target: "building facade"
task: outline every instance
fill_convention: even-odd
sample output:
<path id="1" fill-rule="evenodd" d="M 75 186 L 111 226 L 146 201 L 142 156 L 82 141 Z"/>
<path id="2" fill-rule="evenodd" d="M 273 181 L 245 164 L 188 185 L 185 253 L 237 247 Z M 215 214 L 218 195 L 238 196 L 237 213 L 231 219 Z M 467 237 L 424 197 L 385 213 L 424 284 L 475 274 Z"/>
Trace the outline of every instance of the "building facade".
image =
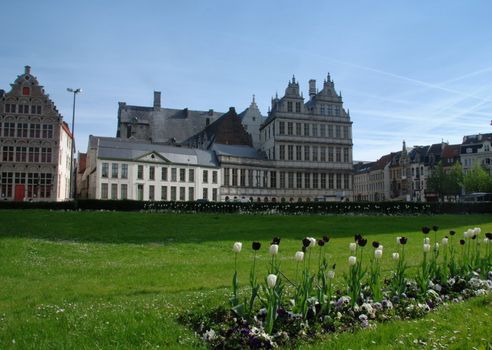
<path id="1" fill-rule="evenodd" d="M 487 169 L 492 176 L 492 132 L 487 134 L 481 134 L 464 136 L 461 148 L 460 154 L 463 170 L 465 173 L 472 169 L 476 165 L 480 165 Z"/>
<path id="2" fill-rule="evenodd" d="M 61 201 L 69 199 L 70 164 L 72 144 L 72 136 L 67 125 L 51 100 L 39 83 L 36 77 L 31 74 L 31 68 L 26 66 L 23 74 L 19 75 L 13 83 L 9 92 L 0 91 L 0 148 L 1 152 L 0 175 L 0 195 L 2 200 L 31 201 Z"/>

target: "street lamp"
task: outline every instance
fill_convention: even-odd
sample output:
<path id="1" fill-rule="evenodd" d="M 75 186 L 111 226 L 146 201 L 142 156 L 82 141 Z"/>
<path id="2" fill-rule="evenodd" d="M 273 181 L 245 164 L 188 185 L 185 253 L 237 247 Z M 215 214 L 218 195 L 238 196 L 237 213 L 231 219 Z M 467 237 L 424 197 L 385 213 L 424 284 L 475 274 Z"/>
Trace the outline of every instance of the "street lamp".
<path id="1" fill-rule="evenodd" d="M 67 88 L 67 92 L 73 93 L 73 104 L 72 125 L 71 132 L 72 136 L 71 149 L 70 166 L 69 189 L 69 198 L 74 198 L 75 196 L 73 192 L 73 168 L 74 146 L 75 139 L 74 134 L 74 130 L 75 112 L 76 96 L 77 94 L 82 92 L 82 89 L 78 88 L 77 89 Z"/>

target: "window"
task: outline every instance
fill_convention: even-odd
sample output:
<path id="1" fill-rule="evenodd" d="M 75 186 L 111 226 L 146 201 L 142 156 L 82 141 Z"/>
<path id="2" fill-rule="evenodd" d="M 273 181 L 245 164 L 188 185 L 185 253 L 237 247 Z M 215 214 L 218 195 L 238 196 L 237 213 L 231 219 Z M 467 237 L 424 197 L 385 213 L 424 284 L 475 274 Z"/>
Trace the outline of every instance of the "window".
<path id="1" fill-rule="evenodd" d="M 121 167 L 121 178 L 123 179 L 127 179 L 128 177 L 128 164 L 122 164 Z"/>
<path id="2" fill-rule="evenodd" d="M 349 174 L 344 174 L 343 176 L 344 180 L 344 184 L 343 188 L 346 189 L 350 189 L 350 185 L 349 180 L 350 182 L 350 178 Z"/>
<path id="3" fill-rule="evenodd" d="M 153 185 L 149 185 L 149 190 L 148 199 L 151 201 L 155 200 L 155 186 Z"/>
<path id="4" fill-rule="evenodd" d="M 118 178 L 118 165 L 119 167 L 118 163 L 112 163 L 112 173 L 111 177 L 114 178 Z"/>
<path id="5" fill-rule="evenodd" d="M 314 189 L 317 189 L 319 184 L 319 174 L 317 173 L 313 173 L 312 176 L 312 181 L 313 181 L 312 185 Z"/>
<path id="6" fill-rule="evenodd" d="M 13 180 L 13 173 L 11 172 L 2 172 L 1 183 L 1 194 L 2 198 L 7 198 L 12 196 Z"/>
<path id="7" fill-rule="evenodd" d="M 29 114 L 29 105 L 25 104 L 20 104 L 19 107 L 19 113 L 25 114 Z"/>
<path id="8" fill-rule="evenodd" d="M 101 199 L 108 199 L 108 184 L 106 183 L 102 183 L 101 186 Z"/>
<path id="9" fill-rule="evenodd" d="M 161 170 L 161 180 L 163 181 L 167 181 L 168 179 L 168 169 L 164 167 Z"/>
<path id="10" fill-rule="evenodd" d="M 16 162 L 26 162 L 27 160 L 27 147 L 21 147 L 17 146 L 16 149 L 16 157 L 15 155 Z"/>
<path id="11" fill-rule="evenodd" d="M 288 188 L 293 188 L 294 186 L 294 173 L 292 172 L 288 172 Z"/>
<path id="12" fill-rule="evenodd" d="M 17 137 L 22 138 L 27 138 L 28 136 L 28 123 L 18 123 L 17 126 Z"/>
<path id="13" fill-rule="evenodd" d="M 321 189 L 326 189 L 326 175 L 327 174 L 323 173 L 321 174 L 320 175 L 320 179 Z"/>
<path id="14" fill-rule="evenodd" d="M 137 179 L 143 180 L 144 174 L 144 169 L 143 165 L 138 165 L 137 174 Z"/>
<path id="15" fill-rule="evenodd" d="M 285 123 L 283 122 L 279 122 L 279 135 L 284 135 L 285 133 Z"/>
<path id="16" fill-rule="evenodd" d="M 335 138 L 341 138 L 341 129 L 339 125 L 336 125 L 335 128 Z"/>
<path id="17" fill-rule="evenodd" d="M 248 169 L 248 187 L 253 187 L 253 171 L 252 169 Z"/>
<path id="18" fill-rule="evenodd" d="M 302 160 L 302 146 L 298 145 L 296 147 L 296 160 Z"/>
<path id="19" fill-rule="evenodd" d="M 3 146 L 3 151 L 2 160 L 5 161 L 13 162 L 14 160 L 14 147 L 12 146 Z"/>
<path id="20" fill-rule="evenodd" d="M 320 126 L 320 137 L 326 137 L 326 125 L 322 124 Z"/>
<path id="21" fill-rule="evenodd" d="M 179 175 L 180 179 L 180 182 L 185 182 L 186 180 L 186 169 L 182 168 L 181 168 L 179 172 L 180 176 Z"/>
<path id="22" fill-rule="evenodd" d="M 320 105 L 320 114 L 323 115 L 325 114 L 325 105 Z"/>
<path id="23" fill-rule="evenodd" d="M 217 184 L 218 182 L 218 172 L 216 171 L 212 171 L 212 183 Z"/>
<path id="24" fill-rule="evenodd" d="M 31 162 L 39 162 L 40 147 L 29 147 L 28 161 Z"/>
<path id="25" fill-rule="evenodd" d="M 310 159 L 310 146 L 304 146 L 304 159 L 305 161 L 309 161 Z"/>
<path id="26" fill-rule="evenodd" d="M 297 136 L 301 136 L 301 123 L 296 123 L 296 134 Z"/>
<path id="27" fill-rule="evenodd" d="M 294 146 L 292 145 L 288 145 L 288 160 L 293 160 L 293 152 Z"/>
<path id="28" fill-rule="evenodd" d="M 22 95 L 27 96 L 31 95 L 30 94 L 30 88 L 28 87 L 23 87 L 22 90 Z"/>
<path id="29" fill-rule="evenodd" d="M 188 181 L 190 182 L 194 182 L 194 169 L 189 169 L 188 172 Z"/>
<path id="30" fill-rule="evenodd" d="M 311 188 L 311 183 L 310 178 L 311 180 L 311 174 L 309 173 L 305 173 L 304 176 L 304 188 L 308 189 Z"/>
<path id="31" fill-rule="evenodd" d="M 172 182 L 176 182 L 177 180 L 177 168 L 171 168 L 171 180 Z"/>
<path id="32" fill-rule="evenodd" d="M 233 168 L 232 171 L 232 186 L 236 186 L 238 185 L 238 181 L 237 177 L 238 173 L 237 168 Z"/>
<path id="33" fill-rule="evenodd" d="M 246 177 L 246 170 L 244 169 L 240 169 L 240 185 L 241 187 L 245 187 L 246 183 L 245 185 Z"/>
<path id="34" fill-rule="evenodd" d="M 30 137 L 33 138 L 40 138 L 41 134 L 41 125 L 39 124 L 31 124 L 30 127 Z"/>
<path id="35" fill-rule="evenodd" d="M 343 151 L 343 162 L 348 163 L 349 161 L 349 150 L 348 148 L 344 148 Z"/>
<path id="36" fill-rule="evenodd" d="M 203 178 L 202 182 L 204 183 L 208 183 L 208 170 L 203 170 Z"/>
<path id="37" fill-rule="evenodd" d="M 120 189 L 120 199 L 127 199 L 128 197 L 128 188 L 127 184 L 121 184 Z"/>
<path id="38" fill-rule="evenodd" d="M 5 104 L 5 112 L 8 113 L 16 113 L 16 104 Z"/>
<path id="39" fill-rule="evenodd" d="M 167 197 L 168 197 L 167 191 L 168 187 L 166 186 L 161 186 L 161 200 L 167 201 Z"/>
<path id="40" fill-rule="evenodd" d="M 342 179 L 342 178 L 341 174 L 336 174 L 336 189 L 341 189 L 342 187 L 341 183 Z"/>
<path id="41" fill-rule="evenodd" d="M 333 114 L 332 111 L 333 107 L 330 103 L 328 106 L 327 104 L 327 113 L 328 115 L 332 115 Z"/>
<path id="42" fill-rule="evenodd" d="M 230 184 L 230 169 L 228 168 L 224 168 L 224 186 L 229 186 Z"/>
<path id="43" fill-rule="evenodd" d="M 334 175 L 335 174 L 332 173 L 328 174 L 328 187 L 329 189 L 333 189 L 334 187 Z"/>
<path id="44" fill-rule="evenodd" d="M 108 177 L 109 169 L 109 163 L 102 163 L 102 178 L 106 178 Z"/>
<path id="45" fill-rule="evenodd" d="M 205 199 L 209 200 L 208 199 L 208 188 L 203 188 L 202 198 Z"/>
<path id="46" fill-rule="evenodd" d="M 333 126 L 331 125 L 329 125 L 327 126 L 328 130 L 328 138 L 333 138 Z"/>
<path id="47" fill-rule="evenodd" d="M 276 171 L 271 171 L 270 174 L 270 186 L 271 188 L 275 188 L 277 187 L 276 180 Z"/>
<path id="48" fill-rule="evenodd" d="M 286 183 L 285 182 L 285 172 L 281 171 L 279 176 L 280 178 L 279 183 L 280 181 L 280 187 L 281 189 L 285 188 Z"/>
<path id="49" fill-rule="evenodd" d="M 336 105 L 338 106 L 335 106 L 335 116 L 339 116 L 340 114 L 340 106 Z"/>
<path id="50" fill-rule="evenodd" d="M 288 122 L 287 125 L 287 131 L 288 135 L 293 135 L 293 124 L 292 122 Z"/>
<path id="51" fill-rule="evenodd" d="M 310 136 L 309 128 L 309 124 L 305 123 L 307 124 L 304 124 L 304 136 Z"/>
<path id="52" fill-rule="evenodd" d="M 318 146 L 313 146 L 312 149 L 312 161 L 318 161 Z"/>
<path id="53" fill-rule="evenodd" d="M 154 166 L 150 166 L 149 169 L 149 180 L 155 180 L 155 168 Z"/>
<path id="54" fill-rule="evenodd" d="M 7 137 L 15 137 L 15 123 L 4 123 L 4 136 Z"/>
<path id="55" fill-rule="evenodd" d="M 171 197 L 171 201 L 176 201 L 176 188 L 175 186 L 171 186 L 171 192 L 170 190 L 171 194 L 170 192 Z"/>
<path id="56" fill-rule="evenodd" d="M 322 162 L 326 162 L 326 147 L 323 147 L 323 145 L 320 149 L 320 161 Z"/>
<path id="57" fill-rule="evenodd" d="M 349 139 L 348 127 L 347 126 L 343 126 L 343 138 L 345 139 Z"/>
<path id="58" fill-rule="evenodd" d="M 290 101 L 288 101 L 287 104 L 287 112 L 293 112 L 293 103 Z"/>
<path id="59" fill-rule="evenodd" d="M 212 191 L 212 199 L 213 201 L 217 201 L 217 197 L 218 193 L 217 188 L 213 188 Z"/>
<path id="60" fill-rule="evenodd" d="M 341 162 L 341 149 L 340 147 L 336 147 L 336 162 Z"/>
<path id="61" fill-rule="evenodd" d="M 296 113 L 300 113 L 301 111 L 301 104 L 300 102 L 296 102 Z"/>
<path id="62" fill-rule="evenodd" d="M 49 147 L 44 147 L 42 148 L 41 149 L 41 162 L 51 163 L 52 161 L 52 149 Z"/>
<path id="63" fill-rule="evenodd" d="M 280 145 L 279 148 L 279 159 L 281 160 L 285 160 L 285 145 Z"/>
<path id="64" fill-rule="evenodd" d="M 333 162 L 334 161 L 333 152 L 333 147 L 329 146 L 328 149 L 328 160 L 329 162 Z"/>
<path id="65" fill-rule="evenodd" d="M 49 139 L 53 138 L 53 125 L 49 124 L 43 124 L 42 127 L 42 138 Z"/>
<path id="66" fill-rule="evenodd" d="M 117 186 L 119 185 L 115 184 L 111 184 L 111 199 L 114 200 L 118 199 L 117 190 Z"/>
<path id="67" fill-rule="evenodd" d="M 302 188 L 302 174 L 301 172 L 297 172 L 296 177 L 296 187 L 298 188 Z"/>
<path id="68" fill-rule="evenodd" d="M 31 105 L 31 114 L 36 114 L 38 115 L 42 114 L 41 111 L 41 107 L 42 109 L 41 105 Z"/>

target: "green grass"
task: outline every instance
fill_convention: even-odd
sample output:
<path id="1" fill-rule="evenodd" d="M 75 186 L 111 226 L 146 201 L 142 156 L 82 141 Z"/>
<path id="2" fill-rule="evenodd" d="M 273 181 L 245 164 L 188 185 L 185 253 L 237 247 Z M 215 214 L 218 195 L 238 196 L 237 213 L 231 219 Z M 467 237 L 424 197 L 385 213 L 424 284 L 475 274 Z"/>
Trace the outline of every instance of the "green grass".
<path id="1" fill-rule="evenodd" d="M 392 267 L 391 252 L 396 249 L 395 236 L 408 235 L 407 254 L 414 266 L 421 257 L 422 237 L 420 227 L 426 225 L 440 225 L 439 238 L 452 229 L 456 231 L 459 239 L 466 228 L 480 226 L 483 232 L 492 231 L 492 215 L 376 217 L 362 216 L 288 216 L 128 213 L 114 212 L 56 212 L 34 211 L 0 211 L 0 349 L 91 349 L 178 348 L 203 347 L 190 330 L 177 322 L 178 315 L 190 308 L 202 312 L 226 302 L 233 271 L 232 242 L 241 241 L 245 244 L 239 258 L 239 279 L 243 286 L 247 281 L 252 253 L 250 249 L 251 240 L 260 240 L 263 244 L 259 261 L 259 274 L 266 274 L 268 261 L 267 246 L 273 235 L 282 237 L 280 248 L 281 269 L 293 279 L 295 273 L 294 252 L 300 248 L 300 240 L 307 235 L 317 237 L 328 233 L 332 238 L 326 250 L 330 263 L 337 262 L 337 281 L 341 285 L 341 275 L 346 269 L 349 243 L 357 231 L 385 245 L 383 262 L 387 274 Z M 418 321 L 401 321 L 378 325 L 376 329 L 328 337 L 319 342 L 301 346 L 314 349 L 405 348 L 439 347 L 438 342 L 459 350 L 492 343 L 490 323 L 492 313 L 490 297 L 475 299 L 443 308 Z"/>

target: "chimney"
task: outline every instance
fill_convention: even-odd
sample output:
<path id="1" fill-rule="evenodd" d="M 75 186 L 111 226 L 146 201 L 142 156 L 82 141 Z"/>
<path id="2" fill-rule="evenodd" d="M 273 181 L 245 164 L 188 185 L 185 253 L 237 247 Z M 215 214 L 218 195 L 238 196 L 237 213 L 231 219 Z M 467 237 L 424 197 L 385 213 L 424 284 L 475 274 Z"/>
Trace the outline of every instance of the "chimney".
<path id="1" fill-rule="evenodd" d="M 31 67 L 28 65 L 26 65 L 25 68 L 25 74 L 30 74 L 31 72 Z"/>
<path id="2" fill-rule="evenodd" d="M 153 105 L 154 109 L 160 109 L 161 107 L 161 92 L 159 91 L 154 91 L 154 100 Z"/>
<path id="3" fill-rule="evenodd" d="M 316 95 L 316 80 L 312 79 L 310 80 L 309 81 L 309 96 L 312 97 Z"/>

